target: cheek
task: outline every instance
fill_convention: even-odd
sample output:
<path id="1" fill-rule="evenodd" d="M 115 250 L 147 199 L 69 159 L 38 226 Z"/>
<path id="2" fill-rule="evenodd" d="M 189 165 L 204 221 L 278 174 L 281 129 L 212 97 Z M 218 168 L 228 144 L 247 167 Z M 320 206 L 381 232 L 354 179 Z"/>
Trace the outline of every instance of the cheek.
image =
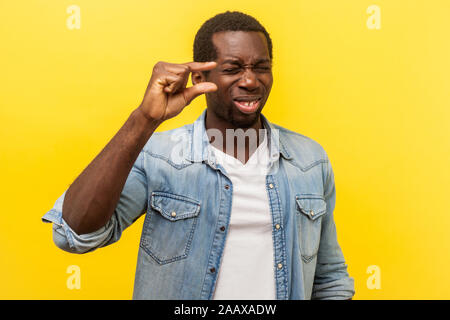
<path id="1" fill-rule="evenodd" d="M 218 90 L 210 94 L 214 94 L 214 96 L 219 98 L 223 100 L 223 99 L 227 98 L 230 94 L 230 90 L 232 83 L 232 81 L 227 80 L 229 79 L 224 79 L 220 77 L 218 77 L 212 76 L 205 80 L 213 83 L 218 87 Z"/>
<path id="2" fill-rule="evenodd" d="M 221 90 L 221 89 L 218 85 L 218 90 L 214 92 L 208 93 L 207 92 L 206 97 L 208 104 L 210 104 L 214 106 L 222 108 L 224 102 L 229 101 L 226 99 L 229 99 L 227 94 Z"/>
<path id="3" fill-rule="evenodd" d="M 273 83 L 273 79 L 272 75 L 265 77 L 261 79 L 261 81 L 267 90 L 270 91 L 271 88 Z"/>
<path id="4" fill-rule="evenodd" d="M 219 98 L 223 101 L 230 101 L 233 99 L 231 99 L 233 88 L 232 84 L 228 83 L 222 83 L 224 82 L 220 83 L 217 83 L 218 89 L 216 92 Z"/>

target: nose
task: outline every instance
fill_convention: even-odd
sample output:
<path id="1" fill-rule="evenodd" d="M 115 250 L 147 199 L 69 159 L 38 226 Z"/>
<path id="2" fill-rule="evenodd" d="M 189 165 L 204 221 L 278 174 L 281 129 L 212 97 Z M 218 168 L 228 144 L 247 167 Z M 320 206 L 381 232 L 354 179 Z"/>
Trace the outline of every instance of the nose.
<path id="1" fill-rule="evenodd" d="M 248 91 L 252 91 L 258 88 L 258 80 L 256 75 L 252 70 L 251 68 L 245 68 L 245 70 L 238 84 L 239 87 Z"/>

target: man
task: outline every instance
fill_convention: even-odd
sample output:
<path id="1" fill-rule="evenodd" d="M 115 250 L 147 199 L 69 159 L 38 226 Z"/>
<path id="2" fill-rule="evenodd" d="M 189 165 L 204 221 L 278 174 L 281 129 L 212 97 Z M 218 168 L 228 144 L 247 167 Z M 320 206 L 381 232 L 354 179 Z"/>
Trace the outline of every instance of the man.
<path id="1" fill-rule="evenodd" d="M 125 228 L 146 212 L 140 244 L 133 299 L 348 299 L 354 295 L 353 279 L 349 277 L 342 252 L 338 244 L 333 216 L 335 201 L 334 176 L 328 157 L 320 145 L 308 138 L 270 123 L 261 113 L 272 87 L 272 43 L 268 33 L 254 18 L 240 12 L 224 12 L 205 22 L 196 35 L 194 46 L 194 62 L 182 64 L 160 62 L 156 64 L 142 102 L 113 138 L 42 219 L 54 223 L 53 236 L 57 246 L 69 252 L 84 253 L 117 241 Z M 170 131 L 155 133 L 155 129 L 164 121 L 175 116 L 196 97 L 206 93 L 207 108 L 196 122 Z M 194 86 L 186 88 L 190 73 Z"/>

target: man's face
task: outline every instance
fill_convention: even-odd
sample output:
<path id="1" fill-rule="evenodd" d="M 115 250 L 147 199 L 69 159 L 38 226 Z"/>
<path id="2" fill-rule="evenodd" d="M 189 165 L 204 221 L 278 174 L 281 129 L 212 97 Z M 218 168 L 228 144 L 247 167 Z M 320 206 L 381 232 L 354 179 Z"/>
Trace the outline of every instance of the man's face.
<path id="1" fill-rule="evenodd" d="M 218 120 L 224 121 L 236 128 L 248 128 L 255 124 L 259 119 L 260 114 L 269 96 L 273 81 L 271 62 L 266 38 L 262 32 L 227 31 L 214 34 L 212 39 L 217 51 L 217 67 L 211 71 L 203 81 L 214 82 L 219 90 L 206 94 L 208 112 L 212 112 Z"/>

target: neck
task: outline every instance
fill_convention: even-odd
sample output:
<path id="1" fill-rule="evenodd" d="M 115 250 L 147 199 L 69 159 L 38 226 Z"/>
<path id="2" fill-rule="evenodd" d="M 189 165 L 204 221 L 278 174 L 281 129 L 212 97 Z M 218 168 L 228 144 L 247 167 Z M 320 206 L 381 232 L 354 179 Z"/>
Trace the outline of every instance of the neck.
<path id="1" fill-rule="evenodd" d="M 257 121 L 251 126 L 247 128 L 243 128 L 237 127 L 231 123 L 217 117 L 211 112 L 206 112 L 205 125 L 210 143 L 216 148 L 227 154 L 228 154 L 236 158 L 245 164 L 256 149 L 263 140 L 263 136 L 260 137 L 260 129 L 263 129 L 261 117 L 260 115 Z"/>

